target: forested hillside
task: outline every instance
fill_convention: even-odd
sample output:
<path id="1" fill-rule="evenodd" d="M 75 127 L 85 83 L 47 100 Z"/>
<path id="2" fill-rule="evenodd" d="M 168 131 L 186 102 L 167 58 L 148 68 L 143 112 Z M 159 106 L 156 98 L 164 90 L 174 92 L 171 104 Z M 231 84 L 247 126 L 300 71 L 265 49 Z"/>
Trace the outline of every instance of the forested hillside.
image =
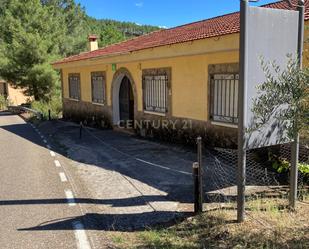
<path id="1" fill-rule="evenodd" d="M 113 43 L 132 38 L 146 34 L 155 31 L 159 29 L 159 27 L 152 26 L 146 25 L 140 25 L 130 22 L 123 22 L 112 20 L 105 19 L 99 20 L 89 17 L 87 17 L 87 24 L 91 31 L 91 33 L 98 35 L 99 39 L 99 48 Z"/>
<path id="2" fill-rule="evenodd" d="M 52 69 L 51 63 L 61 58 L 82 52 L 87 50 L 87 36 L 90 34 L 97 34 L 99 38 L 99 47 L 103 46 L 137 36 L 159 29 L 158 27 L 146 26 L 141 26 L 133 23 L 110 20 L 97 20 L 88 16 L 83 7 L 77 4 L 72 0 L 0 0 L 0 77 L 12 83 L 17 87 L 25 89 L 25 94 L 32 96 L 37 100 L 48 100 L 55 95 L 59 95 L 59 73 Z"/>

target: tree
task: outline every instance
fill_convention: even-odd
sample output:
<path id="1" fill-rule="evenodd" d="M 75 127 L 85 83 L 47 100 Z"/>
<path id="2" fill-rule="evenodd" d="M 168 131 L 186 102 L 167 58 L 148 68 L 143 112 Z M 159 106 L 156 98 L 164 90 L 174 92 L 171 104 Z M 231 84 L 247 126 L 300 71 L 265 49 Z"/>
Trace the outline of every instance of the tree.
<path id="1" fill-rule="evenodd" d="M 47 96 L 57 78 L 56 73 L 51 69 L 50 62 L 56 58 L 52 55 L 56 54 L 57 46 L 54 42 L 56 36 L 58 35 L 57 30 L 58 23 L 52 19 L 48 12 L 48 8 L 43 8 L 39 0 L 27 0 L 21 1 L 15 0 L 11 0 L 8 5 L 4 13 L 0 27 L 1 40 L 0 47 L 1 56 L 0 61 L 0 75 L 5 79 L 9 81 L 16 86 L 25 89 L 25 93 L 34 97 L 36 100 Z"/>
<path id="2" fill-rule="evenodd" d="M 7 7 L 10 0 L 1 0 L 0 3 L 0 17 L 2 15 Z"/>
<path id="3" fill-rule="evenodd" d="M 102 47 L 104 47 L 108 45 L 120 42 L 124 40 L 125 40 L 125 38 L 124 34 L 117 30 L 117 28 L 113 26 L 109 25 L 105 25 L 101 30 L 99 35 L 100 37 L 99 41 L 99 45 Z"/>
<path id="4" fill-rule="evenodd" d="M 89 17 L 85 14 L 85 10 L 73 0 L 0 0 L 0 77 L 23 89 L 27 95 L 32 96 L 37 100 L 48 100 L 55 91 L 55 86 L 59 86 L 59 74 L 53 70 L 50 64 L 58 59 L 82 52 L 87 50 L 87 36 L 92 33 L 96 34 L 100 36 L 99 45 L 104 46 L 121 41 L 127 38 L 124 31 L 120 28 L 131 27 L 135 29 L 148 30 L 157 29 L 156 27 L 148 26 L 140 26 L 130 23 L 119 22 L 110 20 L 97 20 Z"/>
<path id="5" fill-rule="evenodd" d="M 75 4 L 74 0 L 41 0 L 42 6 L 47 6 L 52 17 L 57 20 L 61 24 L 56 28 L 61 29 L 62 35 L 58 36 L 58 40 L 57 40 L 59 47 L 59 54 L 63 57 L 65 57 L 85 51 L 87 48 L 87 38 L 89 31 L 88 25 L 86 21 L 86 16 L 85 11 L 79 4 Z"/>
<path id="6" fill-rule="evenodd" d="M 259 86 L 259 96 L 254 100 L 254 104 L 252 109 L 254 116 L 254 122 L 255 126 L 254 129 L 258 129 L 265 124 L 272 118 L 274 118 L 280 122 L 285 123 L 289 138 L 294 139 L 295 135 L 301 132 L 308 132 L 309 120 L 309 72 L 308 68 L 302 69 L 299 68 L 298 61 L 289 56 L 287 67 L 282 69 L 274 62 L 267 62 L 269 63 L 262 62 L 262 66 L 267 80 Z"/>
<path id="7" fill-rule="evenodd" d="M 1 17 L 2 19 L 0 26 L 0 73 L 1 77 L 18 87 L 24 89 L 25 93 L 30 96 L 34 96 L 35 100 L 48 99 L 54 86 L 59 80 L 59 75 L 52 68 L 50 64 L 57 59 L 66 56 L 77 53 L 86 49 L 87 43 L 85 30 L 82 23 L 84 12 L 80 7 L 75 4 L 73 0 L 66 0 L 62 1 L 58 0 L 43 1 L 37 0 L 9 0 Z M 85 34 L 80 36 L 79 34 Z"/>

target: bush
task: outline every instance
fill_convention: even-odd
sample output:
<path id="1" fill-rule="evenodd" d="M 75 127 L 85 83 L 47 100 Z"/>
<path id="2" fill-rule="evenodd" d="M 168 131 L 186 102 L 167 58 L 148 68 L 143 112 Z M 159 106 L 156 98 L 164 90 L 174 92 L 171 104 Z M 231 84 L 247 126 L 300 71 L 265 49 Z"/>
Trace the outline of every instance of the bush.
<path id="1" fill-rule="evenodd" d="M 8 102 L 5 96 L 4 95 L 0 95 L 0 110 L 3 110 L 7 108 Z"/>
<path id="2" fill-rule="evenodd" d="M 47 119 L 48 117 L 48 110 L 51 110 L 51 118 L 54 119 L 60 118 L 62 114 L 62 103 L 61 96 L 59 95 L 53 95 L 49 101 L 42 101 L 44 100 L 38 101 L 33 101 L 31 104 L 31 108 L 42 113 L 43 114 L 43 118 Z"/>
<path id="3" fill-rule="evenodd" d="M 288 174 L 290 170 L 291 166 L 290 162 L 286 159 L 276 155 L 270 152 L 268 155 L 269 159 L 268 159 L 271 163 L 273 169 L 275 169 L 278 173 L 283 174 Z M 300 173 L 303 177 L 304 183 L 308 184 L 309 176 L 309 164 L 304 162 L 299 162 L 298 165 L 298 169 Z"/>

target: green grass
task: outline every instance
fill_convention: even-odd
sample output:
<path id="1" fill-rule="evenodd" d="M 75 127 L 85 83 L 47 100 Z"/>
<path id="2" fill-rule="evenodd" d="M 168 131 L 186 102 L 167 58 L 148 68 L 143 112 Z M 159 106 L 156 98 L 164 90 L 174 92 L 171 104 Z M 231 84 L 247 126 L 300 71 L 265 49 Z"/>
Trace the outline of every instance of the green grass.
<path id="1" fill-rule="evenodd" d="M 125 240 L 124 239 L 122 236 L 118 235 L 114 236 L 112 239 L 113 243 L 118 244 L 123 244 Z"/>

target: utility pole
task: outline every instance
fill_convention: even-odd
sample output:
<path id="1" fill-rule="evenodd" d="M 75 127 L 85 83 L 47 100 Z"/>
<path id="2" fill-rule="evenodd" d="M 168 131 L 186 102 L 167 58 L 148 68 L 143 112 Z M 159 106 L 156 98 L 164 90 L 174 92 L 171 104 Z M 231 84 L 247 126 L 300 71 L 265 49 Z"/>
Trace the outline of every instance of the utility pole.
<path id="1" fill-rule="evenodd" d="M 299 147 L 299 135 L 297 131 L 297 120 L 295 120 L 294 123 L 294 140 L 292 144 L 291 153 L 291 161 L 290 182 L 290 208 L 295 210 L 296 206 L 298 183 L 298 169 Z M 305 14 L 304 0 L 299 0 L 298 3 L 297 9 L 299 13 L 299 17 L 298 38 L 298 64 L 300 69 L 302 69 L 303 48 L 304 36 L 304 12 Z"/>
<path id="2" fill-rule="evenodd" d="M 249 8 L 249 0 L 240 0 L 240 56 L 239 54 L 240 62 L 240 69 L 239 102 L 238 106 L 239 108 L 239 114 L 238 137 L 238 160 L 237 199 L 237 222 L 243 222 L 245 218 L 245 195 L 246 173 L 246 155 L 245 132 L 246 127 L 247 87 L 247 83 L 248 61 L 247 55 L 248 41 L 248 24 L 247 19 Z"/>

